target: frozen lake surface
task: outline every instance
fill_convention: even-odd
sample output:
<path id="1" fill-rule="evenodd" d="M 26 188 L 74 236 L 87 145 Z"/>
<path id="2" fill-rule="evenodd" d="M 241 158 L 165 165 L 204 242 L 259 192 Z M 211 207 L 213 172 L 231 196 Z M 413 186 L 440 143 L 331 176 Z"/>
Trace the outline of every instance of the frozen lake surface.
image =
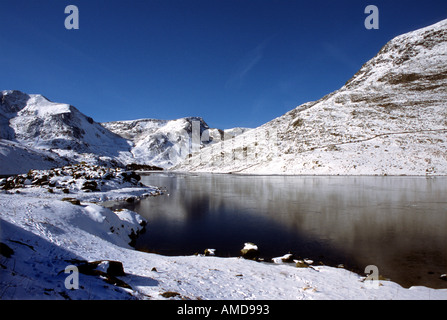
<path id="1" fill-rule="evenodd" d="M 144 184 L 166 187 L 168 195 L 149 198 L 130 206 L 148 220 L 147 231 L 137 240 L 137 248 L 165 255 L 191 255 L 195 253 L 203 253 L 206 248 L 214 248 L 218 256 L 238 256 L 245 242 L 254 242 L 259 248 L 261 257 L 267 259 L 280 256 L 290 252 L 302 258 L 306 258 L 332 266 L 342 264 L 347 268 L 363 274 L 366 266 L 376 265 L 381 275 L 406 287 L 420 285 L 436 288 L 447 288 L 447 283 L 440 279 L 440 275 L 447 273 L 447 177 L 369 176 L 267 176 L 165 173 L 152 173 L 141 177 Z"/>

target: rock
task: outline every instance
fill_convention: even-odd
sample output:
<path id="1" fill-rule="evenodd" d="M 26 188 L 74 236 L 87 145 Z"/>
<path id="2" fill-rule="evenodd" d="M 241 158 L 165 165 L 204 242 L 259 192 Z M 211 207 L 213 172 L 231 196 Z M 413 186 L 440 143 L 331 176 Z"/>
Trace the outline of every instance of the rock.
<path id="1" fill-rule="evenodd" d="M 92 180 L 89 180 L 84 182 L 82 187 L 81 190 L 88 192 L 101 191 L 98 189 L 98 185 L 97 182 Z"/>
<path id="2" fill-rule="evenodd" d="M 216 249 L 205 249 L 204 254 L 206 256 L 215 256 L 215 253 Z"/>
<path id="3" fill-rule="evenodd" d="M 130 232 L 129 237 L 131 241 L 129 243 L 130 246 L 135 247 L 137 238 L 140 233 L 139 231 L 135 232 L 133 228 L 131 230 L 131 234 Z"/>
<path id="4" fill-rule="evenodd" d="M 136 184 L 141 180 L 141 176 L 140 176 L 133 171 L 129 172 L 123 172 L 119 174 L 122 178 L 124 183 L 125 182 L 130 182 L 134 184 Z"/>
<path id="5" fill-rule="evenodd" d="M 259 255 L 259 251 L 257 246 L 255 244 L 248 242 L 249 243 L 245 243 L 244 247 L 240 252 L 242 257 L 246 259 L 252 260 L 256 260 L 257 259 Z"/>
<path id="6" fill-rule="evenodd" d="M 64 198 L 60 200 L 64 201 L 69 202 L 73 204 L 74 205 L 81 205 L 80 200 L 73 198 Z"/>
<path id="7" fill-rule="evenodd" d="M 112 173 L 108 172 L 109 173 L 105 173 L 101 178 L 101 179 L 106 180 L 110 180 L 114 177 Z"/>
<path id="8" fill-rule="evenodd" d="M 275 263 L 289 263 L 294 262 L 294 258 L 293 254 L 289 253 L 281 257 L 272 258 L 272 261 Z"/>
<path id="9" fill-rule="evenodd" d="M 12 250 L 9 246 L 2 242 L 0 242 L 0 255 L 1 255 L 7 258 L 10 258 L 14 253 L 13 248 Z"/>
<path id="10" fill-rule="evenodd" d="M 110 276 L 124 276 L 125 274 L 123 266 L 121 262 L 117 261 L 113 261 L 105 260 L 107 261 L 102 261 L 100 265 L 102 265 L 104 266 L 106 270 L 105 272 Z"/>
<path id="11" fill-rule="evenodd" d="M 122 264 L 120 261 L 106 260 L 101 260 L 97 261 L 83 262 L 77 266 L 80 273 L 88 275 L 94 275 L 104 273 L 111 276 L 121 276 L 125 275 L 124 269 Z"/>
<path id="12" fill-rule="evenodd" d="M 308 264 L 309 265 L 311 265 L 315 262 L 313 260 L 309 259 L 304 259 L 304 262 Z"/>
<path id="13" fill-rule="evenodd" d="M 32 185 L 47 185 L 49 184 L 48 177 L 47 175 L 44 175 L 40 177 L 35 177 L 32 182 Z"/>
<path id="14" fill-rule="evenodd" d="M 134 196 L 126 198 L 125 202 L 126 201 L 128 203 L 134 203 L 136 199 L 136 197 L 132 197 Z"/>
<path id="15" fill-rule="evenodd" d="M 16 183 L 16 179 L 13 177 L 8 177 L 2 184 L 2 189 L 6 190 L 10 190 L 13 189 L 17 187 Z"/>
<path id="16" fill-rule="evenodd" d="M 165 298 L 170 298 L 178 296 L 180 296 L 180 293 L 169 291 L 165 292 L 160 295 Z"/>
<path id="17" fill-rule="evenodd" d="M 96 261 L 88 262 L 84 261 L 80 264 L 77 267 L 80 273 L 87 275 L 95 276 L 99 276 L 106 282 L 110 284 L 126 288 L 131 289 L 131 286 L 116 277 L 119 276 L 124 276 L 125 274 L 122 263 L 118 261 L 106 260 Z"/>
<path id="18" fill-rule="evenodd" d="M 296 267 L 299 268 L 307 268 L 310 266 L 307 263 L 302 260 L 296 260 Z"/>
<path id="19" fill-rule="evenodd" d="M 163 168 L 155 166 L 149 165 L 139 164 L 134 163 L 126 165 L 126 170 L 134 170 L 151 171 L 163 171 Z"/>

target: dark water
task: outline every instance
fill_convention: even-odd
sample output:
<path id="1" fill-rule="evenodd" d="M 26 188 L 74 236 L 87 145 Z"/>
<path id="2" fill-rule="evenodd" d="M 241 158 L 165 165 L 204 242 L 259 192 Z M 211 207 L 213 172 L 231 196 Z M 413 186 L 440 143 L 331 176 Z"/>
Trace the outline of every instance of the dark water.
<path id="1" fill-rule="evenodd" d="M 147 184 L 167 187 L 169 195 L 144 199 L 132 208 L 148 219 L 147 231 L 137 240 L 137 248 L 168 255 L 189 255 L 202 252 L 207 248 L 215 248 L 218 256 L 238 256 L 245 242 L 252 242 L 258 245 L 262 257 L 267 258 L 281 256 L 290 252 L 302 258 L 307 258 L 329 265 L 343 264 L 347 268 L 363 274 L 366 266 L 376 265 L 381 275 L 405 286 L 421 285 L 437 288 L 447 288 L 447 282 L 439 278 L 441 274 L 447 273 L 447 177 L 391 177 L 269 176 L 154 173 L 143 177 L 142 181 Z"/>

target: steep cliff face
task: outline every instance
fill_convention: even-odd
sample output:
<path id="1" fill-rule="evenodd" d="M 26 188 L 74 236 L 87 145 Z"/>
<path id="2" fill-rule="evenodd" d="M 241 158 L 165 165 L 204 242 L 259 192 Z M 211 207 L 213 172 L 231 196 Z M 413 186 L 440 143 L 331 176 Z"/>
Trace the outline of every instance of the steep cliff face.
<path id="1" fill-rule="evenodd" d="M 317 101 L 304 104 L 262 126 L 233 139 L 206 149 L 176 168 L 182 170 L 227 172 L 264 173 L 319 174 L 447 174 L 447 19 L 434 25 L 396 37 L 384 46 L 376 56 L 365 64 L 342 88 Z"/>

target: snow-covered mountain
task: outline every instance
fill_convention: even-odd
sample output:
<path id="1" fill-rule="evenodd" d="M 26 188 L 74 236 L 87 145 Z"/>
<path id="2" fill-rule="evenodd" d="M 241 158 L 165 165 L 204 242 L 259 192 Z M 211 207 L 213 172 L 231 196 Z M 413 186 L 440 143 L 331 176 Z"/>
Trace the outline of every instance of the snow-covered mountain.
<path id="1" fill-rule="evenodd" d="M 8 162 L 11 166 L 17 160 L 12 153 L 12 144 L 5 141 L 15 142 L 15 148 L 22 148 L 34 154 L 38 158 L 40 154 L 43 159 L 52 158 L 57 161 L 63 158 L 70 162 L 86 161 L 87 162 L 121 164 L 131 157 L 131 144 L 125 139 L 111 132 L 83 114 L 73 106 L 66 104 L 52 102 L 43 96 L 36 94 L 29 95 L 19 91 L 6 90 L 1 92 L 0 99 L 0 137 L 3 141 L 0 156 L 2 170 Z M 45 169 L 41 166 L 36 167 L 28 167 L 36 169 Z M 27 157 L 22 154 L 22 159 Z"/>
<path id="2" fill-rule="evenodd" d="M 202 150 L 173 169 L 191 171 L 304 174 L 384 174 L 447 175 L 447 19 L 431 26 L 396 37 L 386 44 L 374 58 L 369 61 L 340 89 L 316 101 L 303 104 L 280 117 L 237 137 Z"/>
<path id="3" fill-rule="evenodd" d="M 133 144 L 132 153 L 134 162 L 141 164 L 152 164 L 164 168 L 168 168 L 179 163 L 189 157 L 192 152 L 197 151 L 207 146 L 223 140 L 224 135 L 236 136 L 250 129 L 243 128 L 236 128 L 223 131 L 215 128 L 210 128 L 206 122 L 200 117 L 188 117 L 174 120 L 143 119 L 127 121 L 120 121 L 101 123 L 104 127 L 122 137 L 130 140 Z"/>
<path id="4" fill-rule="evenodd" d="M 218 129 L 210 128 L 202 118 L 193 117 L 169 120 L 144 119 L 129 121 L 119 121 L 100 124 L 70 105 L 50 101 L 42 95 L 25 93 L 14 90 L 0 91 L 0 175 L 23 173 L 31 169 L 47 169 L 72 163 L 84 162 L 94 164 L 117 166 L 123 166 L 129 164 L 147 165 L 168 168 L 184 160 L 193 152 L 223 139 L 223 136 L 235 136 L 248 130 L 242 127 L 225 131 Z"/>
<path id="5" fill-rule="evenodd" d="M 191 117 L 172 120 L 144 119 L 125 121 L 119 121 L 103 123 L 102 125 L 109 130 L 133 142 L 132 154 L 135 162 L 141 164 L 150 164 L 165 168 L 172 166 L 187 158 L 192 149 L 192 132 L 194 131 L 202 133 L 206 130 L 210 129 L 202 118 Z M 202 143 L 198 140 L 198 145 Z"/>

